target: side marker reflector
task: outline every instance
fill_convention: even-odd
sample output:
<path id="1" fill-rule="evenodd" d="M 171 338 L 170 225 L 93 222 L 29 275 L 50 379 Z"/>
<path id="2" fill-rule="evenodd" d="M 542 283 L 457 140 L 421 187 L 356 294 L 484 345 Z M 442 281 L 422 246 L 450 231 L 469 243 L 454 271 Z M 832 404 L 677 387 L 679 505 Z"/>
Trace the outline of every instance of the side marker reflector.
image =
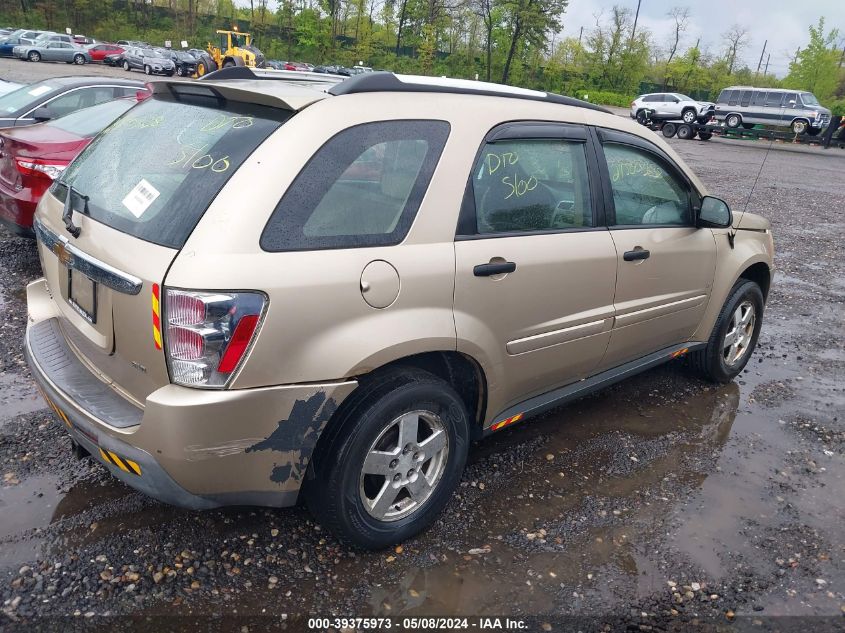
<path id="1" fill-rule="evenodd" d="M 496 431 L 506 426 L 517 422 L 522 419 L 524 413 L 520 413 L 495 423 L 491 427 L 492 431 Z"/>

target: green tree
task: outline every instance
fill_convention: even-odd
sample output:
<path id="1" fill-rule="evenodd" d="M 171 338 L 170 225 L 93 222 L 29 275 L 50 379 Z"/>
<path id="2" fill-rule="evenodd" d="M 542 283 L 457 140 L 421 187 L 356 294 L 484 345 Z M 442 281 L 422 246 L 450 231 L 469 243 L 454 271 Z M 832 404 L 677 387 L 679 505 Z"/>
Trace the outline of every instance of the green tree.
<path id="1" fill-rule="evenodd" d="M 809 27 L 810 40 L 809 44 L 802 48 L 790 64 L 789 72 L 784 82 L 787 87 L 804 90 L 811 91 L 822 101 L 829 99 L 835 95 L 839 80 L 839 70 L 838 66 L 841 53 L 835 48 L 839 30 L 833 29 L 825 35 L 825 22 L 824 17 L 820 17 L 818 23 Z"/>

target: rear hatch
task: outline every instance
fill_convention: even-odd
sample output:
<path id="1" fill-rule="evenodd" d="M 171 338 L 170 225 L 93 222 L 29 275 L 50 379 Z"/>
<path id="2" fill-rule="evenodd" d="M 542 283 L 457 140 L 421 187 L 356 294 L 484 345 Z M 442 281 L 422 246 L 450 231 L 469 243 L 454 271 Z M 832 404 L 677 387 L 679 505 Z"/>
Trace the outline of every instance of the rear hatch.
<path id="1" fill-rule="evenodd" d="M 90 369 L 140 406 L 152 391 L 170 382 L 160 340 L 158 296 L 169 266 L 218 192 L 253 150 L 292 114 L 289 110 L 226 99 L 224 90 L 196 86 L 161 84 L 153 97 L 134 107 L 96 138 L 65 171 L 43 198 L 35 220 L 43 271 L 61 315 L 60 324 L 67 340 Z M 67 226 L 68 206 L 74 211 Z"/>

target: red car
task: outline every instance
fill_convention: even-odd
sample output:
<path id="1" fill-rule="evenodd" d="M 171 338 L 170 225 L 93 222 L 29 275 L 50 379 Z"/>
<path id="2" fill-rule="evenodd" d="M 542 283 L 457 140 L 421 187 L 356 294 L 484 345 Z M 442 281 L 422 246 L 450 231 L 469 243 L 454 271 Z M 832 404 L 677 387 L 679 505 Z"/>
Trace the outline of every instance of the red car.
<path id="1" fill-rule="evenodd" d="M 36 206 L 44 193 L 65 168 L 91 141 L 94 137 L 140 100 L 149 95 L 148 91 L 140 90 L 136 99 L 121 98 L 95 105 L 38 125 L 0 130 L 0 222 L 12 232 L 22 236 L 33 237 L 32 225 Z"/>
<path id="2" fill-rule="evenodd" d="M 88 47 L 87 49 L 91 57 L 93 62 L 103 62 L 104 57 L 108 55 L 121 54 L 125 51 L 122 47 L 112 44 L 99 43 Z"/>

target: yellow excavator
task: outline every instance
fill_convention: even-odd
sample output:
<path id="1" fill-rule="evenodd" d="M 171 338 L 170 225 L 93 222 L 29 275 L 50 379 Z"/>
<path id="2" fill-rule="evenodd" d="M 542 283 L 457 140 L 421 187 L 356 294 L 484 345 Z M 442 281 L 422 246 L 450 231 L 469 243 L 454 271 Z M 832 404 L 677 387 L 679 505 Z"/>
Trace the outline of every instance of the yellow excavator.
<path id="1" fill-rule="evenodd" d="M 208 57 L 204 57 L 197 63 L 197 75 L 201 76 L 218 69 L 233 66 L 241 66 L 265 68 L 265 56 L 252 43 L 251 34 L 240 32 L 236 30 L 216 30 L 219 39 L 217 47 L 210 41 L 207 46 Z"/>

